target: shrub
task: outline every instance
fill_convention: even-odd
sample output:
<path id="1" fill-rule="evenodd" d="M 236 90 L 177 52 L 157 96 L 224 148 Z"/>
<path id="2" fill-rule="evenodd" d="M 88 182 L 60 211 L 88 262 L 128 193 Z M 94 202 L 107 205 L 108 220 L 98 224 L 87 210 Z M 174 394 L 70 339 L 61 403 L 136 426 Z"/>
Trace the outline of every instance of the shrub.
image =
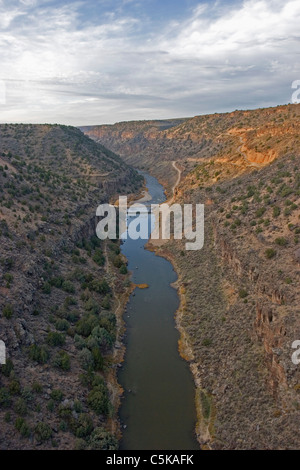
<path id="1" fill-rule="evenodd" d="M 48 361 L 49 357 L 49 353 L 47 349 L 43 346 L 39 346 L 35 344 L 34 344 L 29 347 L 29 356 L 32 360 L 36 361 L 41 364 L 45 364 Z"/>
<path id="2" fill-rule="evenodd" d="M 27 413 L 27 406 L 25 400 L 21 398 L 19 398 L 16 402 L 14 406 L 14 409 L 16 413 L 22 416 L 25 416 Z"/>
<path id="3" fill-rule="evenodd" d="M 78 357 L 81 365 L 85 370 L 92 369 L 94 368 L 94 363 L 93 356 L 91 352 L 88 348 L 84 347 L 79 353 Z"/>
<path id="4" fill-rule="evenodd" d="M 75 288 L 72 282 L 70 281 L 64 281 L 62 285 L 62 288 L 65 292 L 70 293 L 75 293 Z"/>
<path id="5" fill-rule="evenodd" d="M 81 413 L 78 419 L 74 425 L 73 424 L 74 430 L 74 434 L 79 438 L 83 438 L 88 436 L 92 433 L 94 426 L 93 427 L 93 422 L 91 418 L 88 414 Z"/>
<path id="6" fill-rule="evenodd" d="M 101 304 L 104 309 L 109 310 L 110 308 L 110 301 L 108 296 L 106 295 L 103 301 L 102 300 L 102 304 Z"/>
<path id="7" fill-rule="evenodd" d="M 267 210 L 263 207 L 262 207 L 258 209 L 257 208 L 255 215 L 256 213 L 256 217 L 262 217 L 262 216 L 266 211 Z"/>
<path id="8" fill-rule="evenodd" d="M 42 389 L 42 385 L 38 382 L 35 382 L 32 384 L 32 388 L 33 392 L 37 393 L 41 393 L 43 388 Z"/>
<path id="9" fill-rule="evenodd" d="M 19 395 L 21 393 L 21 389 L 20 382 L 16 380 L 14 380 L 10 382 L 9 387 L 9 392 L 14 395 Z"/>
<path id="10" fill-rule="evenodd" d="M 8 319 L 10 319 L 12 316 L 14 312 L 13 307 L 11 304 L 6 304 L 3 308 L 2 312 L 4 317 Z"/>
<path id="11" fill-rule="evenodd" d="M 277 206 L 276 205 L 273 209 L 273 215 L 274 217 L 278 217 L 280 215 L 281 211 L 281 209 Z"/>
<path id="12" fill-rule="evenodd" d="M 88 405 L 94 412 L 98 414 L 107 415 L 109 410 L 109 401 L 108 396 L 107 389 L 105 385 L 97 385 L 89 394 L 87 400 Z"/>
<path id="13" fill-rule="evenodd" d="M 120 255 L 116 255 L 113 259 L 113 265 L 118 268 L 119 268 L 124 264 L 122 259 Z"/>
<path id="14" fill-rule="evenodd" d="M 65 371 L 69 371 L 71 367 L 70 364 L 70 358 L 68 354 L 64 351 L 59 351 L 55 356 L 53 360 L 53 366 L 61 369 Z"/>
<path id="15" fill-rule="evenodd" d="M 120 274 L 124 274 L 123 275 L 127 274 L 128 271 L 126 266 L 124 263 L 120 268 L 119 270 Z"/>
<path id="16" fill-rule="evenodd" d="M 58 402 L 62 401 L 63 397 L 63 392 L 59 389 L 53 389 L 50 394 L 51 399 L 53 399 L 53 400 Z"/>
<path id="17" fill-rule="evenodd" d="M 28 425 L 24 419 L 20 417 L 18 417 L 17 419 L 16 417 L 15 426 L 16 428 L 20 433 L 23 437 L 29 437 L 30 435 L 30 429 Z"/>
<path id="18" fill-rule="evenodd" d="M 97 370 L 101 370 L 103 369 L 104 361 L 100 351 L 98 348 L 93 348 L 92 351 L 92 355 L 94 364 L 94 368 Z"/>
<path id="19" fill-rule="evenodd" d="M 64 281 L 64 278 L 62 276 L 58 276 L 53 278 L 50 280 L 50 285 L 58 288 L 61 288 Z"/>
<path id="20" fill-rule="evenodd" d="M 52 431 L 50 427 L 47 423 L 41 422 L 39 422 L 35 427 L 34 431 L 36 438 L 38 441 L 39 442 L 44 442 L 48 440 L 52 437 Z"/>
<path id="21" fill-rule="evenodd" d="M 101 294 L 105 294 L 109 292 L 110 290 L 110 288 L 106 280 L 105 279 L 101 281 L 95 280 L 91 281 L 88 286 L 90 290 L 94 291 Z"/>
<path id="22" fill-rule="evenodd" d="M 279 237 L 275 239 L 275 243 L 279 245 L 280 246 L 286 246 L 288 243 L 287 239 L 283 237 Z"/>
<path id="23" fill-rule="evenodd" d="M 48 345 L 49 344 L 51 346 L 61 346 L 65 344 L 65 337 L 63 334 L 56 332 L 52 332 L 49 332 L 46 339 Z"/>
<path id="24" fill-rule="evenodd" d="M 9 392 L 6 388 L 2 387 L 1 389 L 0 387 L 0 408 L 3 407 L 3 408 L 8 407 L 10 406 L 11 402 L 11 398 Z"/>
<path id="25" fill-rule="evenodd" d="M 92 330 L 92 334 L 91 335 L 97 342 L 97 344 L 102 351 L 106 351 L 110 349 L 112 347 L 113 343 L 113 339 L 106 329 L 99 326 L 97 326 Z"/>
<path id="26" fill-rule="evenodd" d="M 85 337 L 88 337 L 91 333 L 92 331 L 99 323 L 98 319 L 93 315 L 91 314 L 86 314 L 78 321 L 75 327 L 75 329 L 76 333 Z"/>
<path id="27" fill-rule="evenodd" d="M 101 427 L 97 427 L 92 433 L 89 440 L 89 448 L 93 450 L 117 450 L 118 448 L 118 442 L 114 436 L 102 428 Z"/>
<path id="28" fill-rule="evenodd" d="M 51 292 L 51 287 L 50 283 L 46 281 L 44 284 L 42 289 L 44 293 L 49 295 Z"/>
<path id="29" fill-rule="evenodd" d="M 84 308 L 85 306 L 85 310 L 92 314 L 98 314 L 100 311 L 100 307 L 98 302 L 91 297 L 89 297 L 85 303 Z"/>
<path id="30" fill-rule="evenodd" d="M 267 259 L 271 259 L 271 258 L 275 257 L 276 253 L 276 250 L 272 249 L 273 248 L 269 248 L 265 251 L 265 255 Z"/>
<path id="31" fill-rule="evenodd" d="M 239 297 L 241 298 L 245 298 L 249 295 L 248 294 L 247 290 L 242 288 L 242 289 L 239 290 Z"/>
<path id="32" fill-rule="evenodd" d="M 93 261 L 97 263 L 99 266 L 103 266 L 105 262 L 105 259 L 101 250 L 100 249 L 96 249 L 95 253 L 93 257 Z"/>
<path id="33" fill-rule="evenodd" d="M 57 322 L 55 324 L 55 328 L 58 330 L 62 331 L 66 331 L 68 330 L 70 326 L 69 322 L 65 319 L 59 319 L 61 320 L 57 320 Z"/>

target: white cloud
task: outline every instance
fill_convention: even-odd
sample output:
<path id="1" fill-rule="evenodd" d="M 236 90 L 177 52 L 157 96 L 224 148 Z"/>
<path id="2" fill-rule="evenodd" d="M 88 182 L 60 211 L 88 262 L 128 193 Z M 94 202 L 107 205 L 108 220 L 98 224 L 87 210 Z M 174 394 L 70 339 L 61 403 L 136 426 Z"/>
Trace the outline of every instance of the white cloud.
<path id="1" fill-rule="evenodd" d="M 206 112 L 223 111 L 238 108 L 265 106 L 290 101 L 290 83 L 300 77 L 300 67 L 297 58 L 299 42 L 300 4 L 298 0 L 251 0 L 225 7 L 224 2 L 198 6 L 189 17 L 180 22 L 168 21 L 160 34 L 143 32 L 143 22 L 139 19 L 116 11 L 102 16 L 102 23 L 96 24 L 92 18 L 82 18 L 81 13 L 85 3 L 75 2 L 54 7 L 34 0 L 22 0 L 16 3 L 0 2 L 0 60 L 1 66 L 0 79 L 6 80 L 6 106 L 1 105 L 1 121 L 65 122 L 77 125 L 87 123 L 114 122 L 120 120 L 183 116 Z"/>

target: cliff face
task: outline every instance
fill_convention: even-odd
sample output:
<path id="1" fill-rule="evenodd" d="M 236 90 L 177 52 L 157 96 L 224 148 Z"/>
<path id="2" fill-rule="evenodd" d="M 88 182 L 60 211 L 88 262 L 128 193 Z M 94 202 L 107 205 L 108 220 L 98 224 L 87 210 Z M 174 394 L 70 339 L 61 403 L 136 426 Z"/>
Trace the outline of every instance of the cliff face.
<path id="1" fill-rule="evenodd" d="M 172 166 L 172 161 L 176 160 L 183 165 L 183 175 L 187 175 L 198 162 L 213 158 L 215 162 L 229 163 L 230 168 L 234 166 L 235 174 L 250 167 L 259 168 L 282 156 L 288 151 L 293 152 L 299 145 L 300 109 L 299 105 L 288 105 L 248 111 L 237 111 L 230 113 L 199 116 L 183 120 L 157 121 L 136 121 L 111 125 L 81 127 L 82 131 L 93 139 L 122 156 L 125 161 L 138 168 L 144 168 L 152 172 L 165 186 L 168 194 L 176 180 L 176 174 Z"/>
<path id="2" fill-rule="evenodd" d="M 210 446 L 214 448 L 298 448 L 297 440 L 300 403 L 298 393 L 300 378 L 300 368 L 292 362 L 292 342 L 300 338 L 299 307 L 299 263 L 297 254 L 300 238 L 299 212 L 300 196 L 300 155 L 296 152 L 287 154 L 260 168 L 250 166 L 233 174 L 227 162 L 221 163 L 212 159 L 206 163 L 201 162 L 182 182 L 177 191 L 177 202 L 205 202 L 206 232 L 205 246 L 201 252 L 179 256 L 180 251 L 184 249 L 180 243 L 174 241 L 161 250 L 171 250 L 182 279 L 185 283 L 186 308 L 181 317 L 181 325 L 187 333 L 194 356 L 191 364 L 199 393 L 208 397 L 211 403 L 210 419 L 201 417 L 210 430 Z M 200 434 L 200 441 L 205 442 L 204 434 Z"/>
<path id="3" fill-rule="evenodd" d="M 114 313 L 118 295 L 125 291 L 125 276 L 112 264 L 116 257 L 119 266 L 125 264 L 119 258 L 118 243 L 99 241 L 95 235 L 96 209 L 99 204 L 108 202 L 118 194 L 129 194 L 141 187 L 141 178 L 117 156 L 88 138 L 75 128 L 60 126 L 0 125 L 0 196 L 1 200 L 0 221 L 1 252 L 0 257 L 0 337 L 6 344 L 7 364 L 0 366 L 0 449 L 63 449 L 86 448 L 96 449 L 117 448 L 117 442 L 110 414 L 116 418 L 110 401 L 114 398 L 111 381 L 113 367 L 112 350 L 117 334 L 117 321 Z"/>

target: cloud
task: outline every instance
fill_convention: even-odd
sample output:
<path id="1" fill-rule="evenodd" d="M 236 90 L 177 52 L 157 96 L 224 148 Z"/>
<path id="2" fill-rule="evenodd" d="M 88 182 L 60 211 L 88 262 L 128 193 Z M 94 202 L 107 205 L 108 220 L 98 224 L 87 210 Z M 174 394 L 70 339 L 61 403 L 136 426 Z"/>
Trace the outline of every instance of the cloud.
<path id="1" fill-rule="evenodd" d="M 114 122 L 120 120 L 175 117 L 242 108 L 274 105 L 290 101 L 292 81 L 300 78 L 300 66 L 298 62 L 300 5 L 298 0 L 250 0 L 232 3 L 224 2 L 200 4 L 179 21 L 171 17 L 166 18 L 158 34 L 156 25 L 152 23 L 150 12 L 145 10 L 130 10 L 131 1 L 119 0 L 113 10 L 107 8 L 110 2 L 102 0 L 95 11 L 95 2 L 47 2 L 30 0 L 0 2 L 0 54 L 1 68 L 0 77 L 6 85 L 6 103 L 1 105 L 1 121 L 28 122 L 62 122 L 76 125 L 92 123 Z"/>

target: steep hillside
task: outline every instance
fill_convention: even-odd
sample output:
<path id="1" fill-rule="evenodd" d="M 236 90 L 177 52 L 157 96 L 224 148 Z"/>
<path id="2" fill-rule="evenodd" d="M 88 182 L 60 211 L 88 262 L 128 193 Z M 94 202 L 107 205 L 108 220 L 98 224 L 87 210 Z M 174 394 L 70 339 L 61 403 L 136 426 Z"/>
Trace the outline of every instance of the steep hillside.
<path id="1" fill-rule="evenodd" d="M 196 161 L 212 157 L 221 161 L 229 161 L 236 164 L 240 167 L 251 166 L 262 166 L 283 155 L 300 143 L 300 105 L 287 105 L 274 108 L 269 108 L 247 111 L 236 111 L 231 113 L 197 116 L 178 123 L 174 120 L 168 129 L 161 128 L 152 124 L 132 122 L 116 124 L 112 126 L 95 126 L 90 129 L 83 129 L 89 136 L 121 155 L 125 161 L 137 167 L 151 170 L 169 190 L 176 180 L 176 174 L 171 167 L 171 162 L 175 160 L 183 165 L 184 174 L 192 168 Z"/>
<path id="2" fill-rule="evenodd" d="M 205 203 L 205 247 L 199 251 L 187 252 L 180 241 L 173 241 L 156 248 L 158 252 L 172 260 L 180 277 L 179 286 L 182 301 L 178 316 L 178 324 L 182 334 L 181 351 L 190 361 L 197 388 L 197 405 L 200 419 L 197 430 L 200 442 L 216 449 L 298 449 L 299 443 L 300 401 L 299 397 L 300 367 L 292 363 L 292 343 L 300 338 L 299 304 L 300 228 L 300 153 L 296 152 L 282 157 L 261 169 L 253 169 L 233 179 L 228 179 L 226 164 L 223 169 L 226 177 L 215 182 L 216 165 L 213 160 L 198 166 L 177 188 L 176 202 L 187 203 Z M 199 175 L 205 175 L 205 185 L 194 185 Z"/>
<path id="3" fill-rule="evenodd" d="M 0 449 L 15 449 L 55 448 L 62 449 L 87 448 L 115 448 L 117 444 L 114 433 L 115 403 L 113 347 L 118 335 L 118 320 L 114 313 L 128 284 L 124 262 L 120 257 L 118 243 L 103 243 L 95 237 L 96 209 L 99 204 L 107 201 L 119 192 L 123 194 L 135 192 L 141 186 L 141 178 L 116 155 L 82 134 L 78 129 L 55 125 L 0 125 L 0 234 L 1 242 L 0 265 L 0 338 L 6 343 L 7 363 L 0 367 Z"/>

